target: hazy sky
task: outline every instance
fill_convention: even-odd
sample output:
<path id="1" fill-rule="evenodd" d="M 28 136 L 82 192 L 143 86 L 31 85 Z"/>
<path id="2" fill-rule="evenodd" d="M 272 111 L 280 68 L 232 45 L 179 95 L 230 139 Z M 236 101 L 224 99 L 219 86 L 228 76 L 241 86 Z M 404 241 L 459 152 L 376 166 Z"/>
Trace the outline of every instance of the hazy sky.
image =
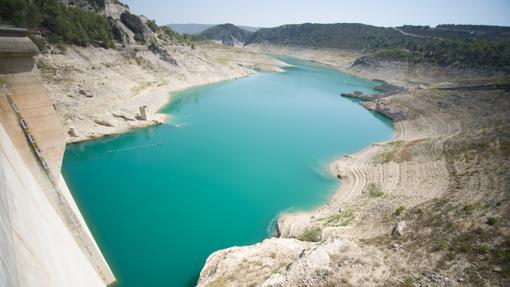
<path id="1" fill-rule="evenodd" d="M 265 27 L 308 22 L 321 23 L 356 22 L 381 26 L 396 26 L 404 24 L 427 25 L 433 26 L 446 23 L 461 24 L 484 24 L 510 26 L 510 0 L 342 0 L 197 0 L 120 0 L 130 6 L 133 13 L 142 14 L 157 21 L 159 25 L 171 23 L 204 23 L 209 24 L 232 23 L 240 25 L 245 25 Z"/>

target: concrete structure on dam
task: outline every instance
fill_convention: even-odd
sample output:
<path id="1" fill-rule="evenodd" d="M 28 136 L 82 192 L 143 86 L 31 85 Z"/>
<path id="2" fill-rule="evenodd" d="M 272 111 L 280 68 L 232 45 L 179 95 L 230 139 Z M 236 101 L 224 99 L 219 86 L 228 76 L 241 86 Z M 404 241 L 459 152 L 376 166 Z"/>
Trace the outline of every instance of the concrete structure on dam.
<path id="1" fill-rule="evenodd" d="M 0 286 L 108 286 L 115 282 L 115 278 L 104 259 L 74 201 L 60 172 L 65 148 L 65 137 L 50 99 L 38 73 L 34 57 L 38 52 L 37 48 L 22 29 L 0 27 Z"/>

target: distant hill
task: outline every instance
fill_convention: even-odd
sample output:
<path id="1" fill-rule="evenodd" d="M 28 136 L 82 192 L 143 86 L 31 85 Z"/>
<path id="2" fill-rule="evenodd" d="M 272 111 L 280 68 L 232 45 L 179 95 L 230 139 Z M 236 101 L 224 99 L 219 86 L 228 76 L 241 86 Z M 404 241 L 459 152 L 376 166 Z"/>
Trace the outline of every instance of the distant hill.
<path id="1" fill-rule="evenodd" d="M 208 40 L 219 41 L 225 45 L 236 46 L 243 45 L 251 39 L 253 32 L 243 29 L 232 24 L 221 24 L 207 29 L 200 34 L 201 37 Z"/>
<path id="2" fill-rule="evenodd" d="M 385 47 L 394 47 L 395 43 L 403 41 L 406 37 L 396 29 L 379 27 L 362 24 L 345 23 L 333 24 L 318 24 L 304 23 L 306 24 L 286 25 L 274 28 L 266 28 L 258 30 L 253 36 L 248 43 L 268 43 L 282 45 L 288 45 L 309 47 L 324 48 L 346 49 L 351 50 L 370 50 Z"/>
<path id="3" fill-rule="evenodd" d="M 475 25 L 440 25 L 434 28 L 423 26 L 406 26 L 391 28 L 379 27 L 361 24 L 344 23 L 332 24 L 307 24 L 287 25 L 274 28 L 263 28 L 254 33 L 245 45 L 268 43 L 269 44 L 315 48 L 328 48 L 361 51 L 368 55 L 358 63 L 367 63 L 371 61 L 380 59 L 413 62 L 425 62 L 448 66 L 453 66 L 477 68 L 495 68 L 499 70 L 510 71 L 510 27 Z"/>
<path id="4" fill-rule="evenodd" d="M 219 41 L 227 45 L 241 45 L 266 44 L 313 48 L 324 48 L 357 51 L 366 54 L 355 64 L 370 64 L 382 60 L 421 63 L 431 63 L 444 66 L 453 66 L 461 68 L 470 68 L 493 69 L 510 72 L 510 27 L 478 25 L 455 25 L 451 24 L 439 25 L 435 27 L 406 25 L 398 27 L 380 27 L 362 24 L 352 23 L 320 24 L 306 23 L 287 25 L 271 28 L 262 28 L 253 33 L 240 27 L 229 24 L 213 26 L 198 34 L 197 39 L 201 39 Z"/>
<path id="5" fill-rule="evenodd" d="M 510 27 L 478 25 L 461 25 L 445 24 L 443 25 L 439 25 L 435 27 L 423 26 L 413 26 L 407 25 L 396 28 L 398 28 L 405 32 L 423 36 L 444 38 L 467 39 L 471 38 L 491 40 L 496 38 L 503 39 L 510 39 Z"/>
<path id="6" fill-rule="evenodd" d="M 166 25 L 173 29 L 175 31 L 182 34 L 198 34 L 204 31 L 209 28 L 216 26 L 216 24 L 200 24 L 191 23 L 187 24 L 170 24 Z M 254 32 L 262 28 L 257 27 L 245 26 L 244 26 L 237 26 L 245 30 L 249 31 Z"/>

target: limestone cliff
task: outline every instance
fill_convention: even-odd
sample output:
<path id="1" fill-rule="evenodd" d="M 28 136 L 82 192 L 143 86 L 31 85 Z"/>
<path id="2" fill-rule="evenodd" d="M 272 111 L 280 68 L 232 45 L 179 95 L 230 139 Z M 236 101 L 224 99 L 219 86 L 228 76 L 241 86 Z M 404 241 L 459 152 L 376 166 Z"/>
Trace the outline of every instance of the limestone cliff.
<path id="1" fill-rule="evenodd" d="M 132 14 L 127 6 L 116 0 L 96 1 L 97 5 L 90 5 L 89 1 L 60 1 L 68 6 L 81 9 L 86 13 L 92 13 L 94 19 L 98 17 L 107 19 L 108 27 L 100 26 L 113 33 L 113 38 L 111 45 L 101 42 L 87 41 L 88 45 L 76 45 L 72 40 L 64 43 L 53 43 L 48 32 L 33 35 L 45 49 L 37 58 L 37 64 L 66 133 L 67 142 L 75 142 L 123 132 L 136 128 L 164 123 L 166 116 L 157 111 L 170 100 L 170 92 L 202 84 L 237 78 L 249 75 L 259 70 L 280 71 L 279 67 L 285 64 L 268 56 L 221 45 L 193 42 L 181 35 L 177 34 L 167 27 L 160 27 L 145 17 Z M 147 106 L 148 118 L 141 118 L 138 109 L 142 106 Z"/>

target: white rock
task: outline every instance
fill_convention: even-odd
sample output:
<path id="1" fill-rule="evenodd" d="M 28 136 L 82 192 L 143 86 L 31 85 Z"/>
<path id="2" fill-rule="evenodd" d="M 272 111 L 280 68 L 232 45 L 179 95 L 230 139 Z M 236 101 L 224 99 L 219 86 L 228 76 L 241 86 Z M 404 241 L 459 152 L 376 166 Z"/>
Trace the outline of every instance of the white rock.
<path id="1" fill-rule="evenodd" d="M 392 235 L 397 236 L 403 236 L 404 234 L 404 229 L 407 227 L 405 221 L 401 221 L 393 228 Z"/>

